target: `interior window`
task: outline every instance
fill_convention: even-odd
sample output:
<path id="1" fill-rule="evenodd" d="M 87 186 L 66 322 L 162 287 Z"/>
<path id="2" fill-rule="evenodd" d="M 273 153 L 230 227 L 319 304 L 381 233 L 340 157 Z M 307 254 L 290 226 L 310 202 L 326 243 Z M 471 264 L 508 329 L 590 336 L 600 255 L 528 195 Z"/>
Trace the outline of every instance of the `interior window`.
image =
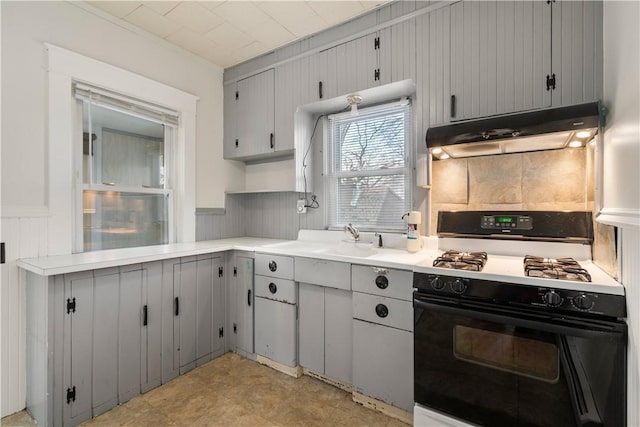
<path id="1" fill-rule="evenodd" d="M 377 230 L 402 231 L 405 227 L 401 218 L 411 207 L 412 170 L 408 153 L 411 139 L 411 108 L 407 99 L 400 102 L 362 109 L 355 115 L 351 112 L 330 116 L 327 160 L 328 216 L 330 228 L 341 228 L 349 222 L 362 229 Z"/>
<path id="2" fill-rule="evenodd" d="M 77 101 L 82 117 L 82 144 L 78 144 L 77 150 L 82 153 L 80 165 L 82 179 L 78 184 L 78 205 L 82 209 L 76 221 L 76 247 L 81 251 L 88 251 L 169 243 L 172 239 L 172 190 L 170 184 L 171 156 L 177 117 L 155 109 L 151 106 L 97 89 L 76 85 L 75 90 Z"/>

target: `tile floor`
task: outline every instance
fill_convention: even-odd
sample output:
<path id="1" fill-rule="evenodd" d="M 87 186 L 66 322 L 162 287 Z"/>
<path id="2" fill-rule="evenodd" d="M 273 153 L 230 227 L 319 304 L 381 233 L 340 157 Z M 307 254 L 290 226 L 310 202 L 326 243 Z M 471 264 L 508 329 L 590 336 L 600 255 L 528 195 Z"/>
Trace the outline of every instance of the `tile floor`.
<path id="1" fill-rule="evenodd" d="M 308 376 L 295 379 L 232 353 L 227 354 L 198 368 L 83 424 L 83 426 L 280 426 L 359 426 L 406 427 L 406 424 L 352 402 L 350 394 Z M 24 411 L 5 418 L 0 423 L 3 427 L 30 427 L 36 424 Z"/>

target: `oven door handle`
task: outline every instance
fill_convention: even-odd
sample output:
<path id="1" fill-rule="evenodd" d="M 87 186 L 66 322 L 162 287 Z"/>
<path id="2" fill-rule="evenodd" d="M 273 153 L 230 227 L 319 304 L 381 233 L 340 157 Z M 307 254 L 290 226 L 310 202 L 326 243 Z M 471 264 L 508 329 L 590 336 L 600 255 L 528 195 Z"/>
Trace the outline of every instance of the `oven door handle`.
<path id="1" fill-rule="evenodd" d="M 588 338 L 622 342 L 626 342 L 626 324 L 614 322 L 593 321 L 578 319 L 571 319 L 555 317 L 546 315 L 542 316 L 536 316 L 526 313 L 506 310 L 502 312 L 496 311 L 470 303 L 451 304 L 442 301 L 434 302 L 428 302 L 423 299 L 414 298 L 414 310 L 418 308 L 446 313 L 463 317 L 503 324 L 507 324 L 560 334 Z"/>

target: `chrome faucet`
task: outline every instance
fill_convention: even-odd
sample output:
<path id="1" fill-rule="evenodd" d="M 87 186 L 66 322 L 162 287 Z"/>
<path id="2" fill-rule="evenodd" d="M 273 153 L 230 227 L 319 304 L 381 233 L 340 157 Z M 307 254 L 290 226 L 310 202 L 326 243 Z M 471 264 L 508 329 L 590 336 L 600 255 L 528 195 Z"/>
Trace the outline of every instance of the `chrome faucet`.
<path id="1" fill-rule="evenodd" d="M 359 230 L 350 223 L 347 225 L 345 225 L 344 230 L 345 232 L 349 232 L 352 236 L 355 241 L 358 241 L 360 236 Z"/>

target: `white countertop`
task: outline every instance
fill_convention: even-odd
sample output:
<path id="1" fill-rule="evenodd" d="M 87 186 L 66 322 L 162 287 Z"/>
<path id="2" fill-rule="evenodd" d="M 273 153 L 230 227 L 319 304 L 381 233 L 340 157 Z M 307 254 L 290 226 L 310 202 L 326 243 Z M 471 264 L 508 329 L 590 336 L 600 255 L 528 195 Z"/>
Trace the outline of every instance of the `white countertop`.
<path id="1" fill-rule="evenodd" d="M 403 249 L 378 248 L 369 243 L 358 243 L 358 249 L 352 249 L 348 244 L 342 245 L 339 240 L 317 238 L 320 240 L 313 240 L 318 234 L 305 235 L 310 240 L 285 240 L 245 237 L 193 242 L 99 251 L 18 260 L 17 265 L 23 269 L 43 276 L 47 276 L 126 265 L 233 250 L 237 250 L 293 256 L 309 257 L 367 265 L 411 270 L 414 265 L 428 257 L 428 251 L 424 250 L 416 253 L 410 253 Z"/>

